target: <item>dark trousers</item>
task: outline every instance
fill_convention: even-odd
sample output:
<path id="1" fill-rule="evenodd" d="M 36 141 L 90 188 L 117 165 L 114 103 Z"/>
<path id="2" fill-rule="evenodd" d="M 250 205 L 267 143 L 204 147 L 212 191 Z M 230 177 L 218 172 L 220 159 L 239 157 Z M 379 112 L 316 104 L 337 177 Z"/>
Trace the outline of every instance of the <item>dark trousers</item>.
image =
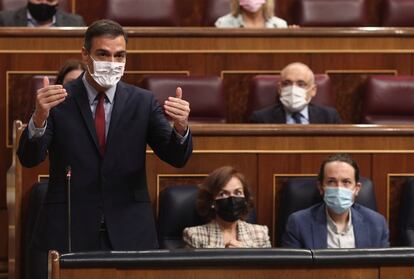
<path id="1" fill-rule="evenodd" d="M 30 279 L 48 279 L 48 252 L 44 251 L 39 248 L 29 244 L 25 251 L 26 253 L 25 258 L 25 262 L 23 272 L 23 278 Z M 112 245 L 111 245 L 107 231 L 105 227 L 101 227 L 100 234 L 100 251 L 109 251 L 113 250 Z"/>

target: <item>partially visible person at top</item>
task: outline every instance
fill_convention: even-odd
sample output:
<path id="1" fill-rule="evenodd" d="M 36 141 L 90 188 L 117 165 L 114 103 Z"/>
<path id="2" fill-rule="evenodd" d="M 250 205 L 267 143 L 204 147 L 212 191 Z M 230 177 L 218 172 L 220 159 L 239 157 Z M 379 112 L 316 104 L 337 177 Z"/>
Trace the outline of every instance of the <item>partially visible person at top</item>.
<path id="1" fill-rule="evenodd" d="M 76 27 L 85 26 L 85 23 L 83 19 L 80 15 L 68 13 L 58 8 L 59 4 L 59 0 L 28 0 L 27 5 L 16 10 L 5 10 L 0 12 L 0 26 L 15 26 L 38 27 L 58 27 L 69 26 Z"/>
<path id="2" fill-rule="evenodd" d="M 55 84 L 59 84 L 63 85 L 75 79 L 80 76 L 81 73 L 85 70 L 86 70 L 85 64 L 81 61 L 76 59 L 70 59 L 65 62 L 62 66 L 59 71 L 56 79 Z"/>
<path id="3" fill-rule="evenodd" d="M 242 27 L 247 28 L 284 28 L 288 27 L 287 22 L 284 20 L 275 16 L 274 15 L 274 0 L 231 0 L 231 13 L 223 16 L 217 19 L 215 26 L 219 28 L 238 28 Z"/>
<path id="4" fill-rule="evenodd" d="M 225 166 L 215 170 L 205 179 L 200 188 L 197 201 L 197 210 L 200 216 L 204 218 L 208 223 L 204 225 L 186 228 L 183 230 L 183 239 L 187 247 L 192 248 L 262 248 L 271 247 L 268 234 L 268 228 L 265 226 L 248 223 L 244 221 L 250 211 L 253 207 L 253 198 L 244 176 L 234 168 L 229 166 Z"/>

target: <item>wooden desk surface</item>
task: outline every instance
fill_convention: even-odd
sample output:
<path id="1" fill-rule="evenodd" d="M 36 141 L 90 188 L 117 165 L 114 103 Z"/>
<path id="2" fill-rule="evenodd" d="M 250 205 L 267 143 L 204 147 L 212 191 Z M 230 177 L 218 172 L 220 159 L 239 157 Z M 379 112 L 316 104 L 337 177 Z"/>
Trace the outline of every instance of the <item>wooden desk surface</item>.
<path id="1" fill-rule="evenodd" d="M 306 261 L 306 252 L 312 252 L 308 250 L 297 250 L 298 253 L 286 251 L 280 252 L 280 249 L 238 249 L 241 251 L 228 251 L 228 249 L 200 249 L 193 251 L 178 250 L 140 251 L 106 253 L 84 253 L 59 256 L 57 252 L 50 252 L 50 258 L 52 279 L 91 278 L 216 278 L 250 278 L 254 277 L 263 278 L 356 278 L 388 279 L 397 278 L 401 279 L 410 278 L 414 269 L 409 259 L 413 255 L 397 255 L 401 260 L 396 260 L 392 257 L 387 261 L 387 255 L 390 251 L 365 253 L 365 257 L 357 254 L 359 252 L 349 251 L 343 255 L 334 255 L 331 259 L 325 258 L 330 264 L 321 263 L 312 255 L 308 256 L 308 261 Z M 382 255 L 381 261 L 374 258 Z M 313 251 L 318 254 L 318 249 Z M 204 254 L 208 254 L 205 258 Z"/>

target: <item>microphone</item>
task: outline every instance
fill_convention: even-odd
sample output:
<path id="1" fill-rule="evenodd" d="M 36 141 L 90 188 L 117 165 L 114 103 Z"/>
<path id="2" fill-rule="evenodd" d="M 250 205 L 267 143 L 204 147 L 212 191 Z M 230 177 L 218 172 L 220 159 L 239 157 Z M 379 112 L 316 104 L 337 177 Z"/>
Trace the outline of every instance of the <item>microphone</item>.
<path id="1" fill-rule="evenodd" d="M 71 236 L 71 166 L 67 166 L 66 169 L 67 190 L 67 223 L 68 243 L 68 251 L 70 254 L 72 249 Z"/>

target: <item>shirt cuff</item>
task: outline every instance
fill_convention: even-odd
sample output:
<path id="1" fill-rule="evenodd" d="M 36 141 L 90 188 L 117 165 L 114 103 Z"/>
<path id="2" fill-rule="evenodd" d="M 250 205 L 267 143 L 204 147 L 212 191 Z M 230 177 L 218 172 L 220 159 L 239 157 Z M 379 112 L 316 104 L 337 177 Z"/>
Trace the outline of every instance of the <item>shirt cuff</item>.
<path id="1" fill-rule="evenodd" d="M 174 127 L 173 130 L 174 132 L 177 137 L 178 140 L 180 144 L 183 144 L 186 140 L 188 138 L 189 132 L 189 127 L 187 126 L 186 132 L 184 136 L 182 136 Z"/>
<path id="2" fill-rule="evenodd" d="M 31 118 L 28 125 L 29 139 L 42 137 L 44 135 L 47 125 L 47 121 L 45 121 L 45 123 L 44 127 L 38 128 L 35 127 L 34 123 L 32 118 Z"/>

